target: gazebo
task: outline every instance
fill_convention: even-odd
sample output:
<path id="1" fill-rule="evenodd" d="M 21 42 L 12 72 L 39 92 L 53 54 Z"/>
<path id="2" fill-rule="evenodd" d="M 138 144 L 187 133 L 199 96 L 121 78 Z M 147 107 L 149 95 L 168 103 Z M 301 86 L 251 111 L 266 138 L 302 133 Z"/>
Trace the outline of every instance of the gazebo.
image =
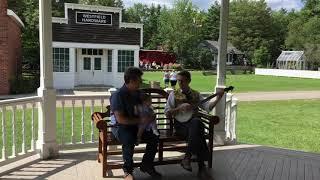
<path id="1" fill-rule="evenodd" d="M 306 64 L 304 51 L 282 51 L 282 52 L 278 58 L 277 57 L 276 66 L 279 69 L 288 69 L 303 70 L 306 68 Z"/>

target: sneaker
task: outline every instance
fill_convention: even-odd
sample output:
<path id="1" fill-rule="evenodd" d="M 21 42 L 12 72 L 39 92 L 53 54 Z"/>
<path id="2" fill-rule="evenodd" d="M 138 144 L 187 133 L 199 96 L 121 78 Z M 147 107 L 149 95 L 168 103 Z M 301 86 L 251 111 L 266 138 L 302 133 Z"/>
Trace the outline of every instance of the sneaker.
<path id="1" fill-rule="evenodd" d="M 133 177 L 132 173 L 125 172 L 124 175 L 124 180 L 134 180 L 134 175 Z"/>
<path id="2" fill-rule="evenodd" d="M 162 176 L 161 174 L 157 172 L 153 166 L 141 165 L 140 170 L 145 173 L 149 174 L 152 178 L 161 178 Z"/>
<path id="3" fill-rule="evenodd" d="M 214 179 L 210 173 L 207 168 L 201 168 L 203 169 L 199 170 L 198 175 L 199 178 L 203 180 L 214 180 Z"/>
<path id="4" fill-rule="evenodd" d="M 186 158 L 185 158 L 181 161 L 180 165 L 186 170 L 192 172 L 192 168 L 190 159 Z"/>

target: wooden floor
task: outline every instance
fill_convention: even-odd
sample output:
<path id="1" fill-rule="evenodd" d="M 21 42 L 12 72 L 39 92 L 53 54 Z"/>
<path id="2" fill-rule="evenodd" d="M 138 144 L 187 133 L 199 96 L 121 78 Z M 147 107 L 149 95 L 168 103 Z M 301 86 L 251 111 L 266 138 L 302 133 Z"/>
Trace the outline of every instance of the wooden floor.
<path id="1" fill-rule="evenodd" d="M 214 167 L 211 172 L 215 180 L 292 180 L 320 180 L 320 154 L 307 153 L 267 147 L 250 145 L 237 145 L 233 146 L 215 147 L 214 156 Z M 95 150 L 78 151 L 62 153 L 58 159 L 43 161 L 36 161 L 9 172 L 0 177 L 0 179 L 56 179 L 61 180 L 66 179 L 71 180 L 73 179 L 78 180 L 103 179 L 101 176 L 101 166 L 96 160 L 96 154 Z M 193 164 L 194 173 L 187 172 L 178 165 L 169 165 L 155 167 L 164 177 L 161 179 L 168 180 L 192 180 L 198 179 L 196 175 L 197 165 Z M 122 170 L 112 170 L 112 176 L 106 179 L 121 179 L 122 174 Z M 137 179 L 147 180 L 151 178 L 136 169 L 134 173 Z M 120 157 L 113 157 L 114 160 L 122 158 Z M 139 160 L 142 156 L 138 156 L 135 160 Z M 171 153 L 166 156 L 174 155 Z"/>

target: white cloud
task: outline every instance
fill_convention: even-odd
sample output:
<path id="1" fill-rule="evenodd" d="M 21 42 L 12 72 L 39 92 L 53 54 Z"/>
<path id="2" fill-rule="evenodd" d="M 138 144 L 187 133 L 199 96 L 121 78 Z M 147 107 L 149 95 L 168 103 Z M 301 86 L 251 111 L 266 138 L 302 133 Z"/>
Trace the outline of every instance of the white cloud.
<path id="1" fill-rule="evenodd" d="M 289 10 L 294 9 L 301 9 L 302 5 L 301 0 L 266 0 L 266 1 L 271 8 L 275 10 L 277 10 L 281 8 L 284 8 Z M 129 7 L 133 5 L 135 3 L 141 3 L 149 5 L 154 4 L 166 5 L 168 7 L 172 7 L 173 1 L 175 0 L 123 0 L 125 7 Z M 214 1 L 215 0 L 192 0 L 194 4 L 198 6 L 201 9 L 208 9 L 210 6 Z"/>

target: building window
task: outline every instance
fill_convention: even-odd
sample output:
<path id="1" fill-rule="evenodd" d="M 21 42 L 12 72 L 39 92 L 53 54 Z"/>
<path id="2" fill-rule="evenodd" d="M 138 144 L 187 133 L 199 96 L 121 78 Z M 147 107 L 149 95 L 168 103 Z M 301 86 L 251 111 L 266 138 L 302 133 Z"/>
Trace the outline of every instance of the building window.
<path id="1" fill-rule="evenodd" d="M 107 54 L 108 52 L 108 56 L 107 59 L 108 57 L 107 62 L 107 72 L 112 72 L 112 50 L 108 50 Z"/>
<path id="2" fill-rule="evenodd" d="M 83 70 L 91 70 L 91 58 L 89 57 L 84 57 L 83 60 Z"/>
<path id="3" fill-rule="evenodd" d="M 82 49 L 82 55 L 103 55 L 103 50 L 101 49 Z"/>
<path id="4" fill-rule="evenodd" d="M 134 66 L 134 51 L 123 50 L 119 50 L 118 53 L 118 72 L 124 72 L 127 67 Z"/>
<path id="5" fill-rule="evenodd" d="M 70 71 L 69 66 L 69 49 L 67 48 L 53 48 L 53 71 L 56 72 L 68 72 Z"/>
<path id="6" fill-rule="evenodd" d="M 94 70 L 101 70 L 101 58 L 100 57 L 98 58 L 94 58 Z"/>

